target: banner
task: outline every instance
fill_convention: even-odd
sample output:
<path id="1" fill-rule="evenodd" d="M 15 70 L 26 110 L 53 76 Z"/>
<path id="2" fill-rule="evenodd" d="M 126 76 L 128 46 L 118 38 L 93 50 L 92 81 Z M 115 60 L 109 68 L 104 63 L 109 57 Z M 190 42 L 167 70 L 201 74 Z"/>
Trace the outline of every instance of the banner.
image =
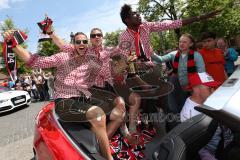
<path id="1" fill-rule="evenodd" d="M 6 42 L 8 43 L 4 43 L 3 46 L 3 55 L 5 62 L 6 68 L 8 72 L 9 76 L 10 76 L 12 81 L 16 81 L 17 79 L 17 70 L 16 66 L 17 66 L 16 62 L 16 58 L 14 52 L 12 50 L 12 42 Z"/>
<path id="2" fill-rule="evenodd" d="M 21 44 L 27 39 L 27 35 L 24 33 L 20 31 L 14 31 L 12 38 L 8 41 L 5 40 L 3 44 L 3 55 L 5 62 L 6 68 L 10 77 L 11 77 L 12 81 L 16 81 L 17 79 L 17 63 L 15 54 L 12 49 L 13 48 L 17 46 L 15 45 Z"/>

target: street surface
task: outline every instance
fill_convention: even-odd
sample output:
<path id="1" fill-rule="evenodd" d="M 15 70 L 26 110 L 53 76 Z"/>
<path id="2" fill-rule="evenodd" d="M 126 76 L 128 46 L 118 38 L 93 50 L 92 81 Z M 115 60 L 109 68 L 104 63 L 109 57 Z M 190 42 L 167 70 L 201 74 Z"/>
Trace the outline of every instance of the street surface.
<path id="1" fill-rule="evenodd" d="M 0 145 L 0 160 L 31 160 L 33 157 L 32 145 L 33 141 L 33 133 L 34 129 L 35 117 L 43 105 L 49 103 L 47 102 L 38 102 L 36 103 L 31 103 L 30 106 L 17 109 L 17 110 L 6 113 L 1 113 L 0 116 L 0 140 L 1 138 Z"/>

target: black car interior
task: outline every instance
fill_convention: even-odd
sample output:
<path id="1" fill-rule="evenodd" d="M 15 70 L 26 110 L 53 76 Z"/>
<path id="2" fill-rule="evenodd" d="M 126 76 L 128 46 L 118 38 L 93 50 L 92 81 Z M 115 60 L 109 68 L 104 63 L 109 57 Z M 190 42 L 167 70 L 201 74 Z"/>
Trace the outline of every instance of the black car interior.
<path id="1" fill-rule="evenodd" d="M 165 136 L 161 139 L 157 137 L 151 142 L 148 144 L 146 146 L 145 154 L 147 158 L 145 159 L 160 160 L 190 160 L 199 159 L 198 155 L 198 151 L 208 142 L 213 135 L 217 127 L 218 123 L 211 118 L 207 116 L 201 114 L 188 120 L 185 122 L 180 124 L 173 129 Z"/>

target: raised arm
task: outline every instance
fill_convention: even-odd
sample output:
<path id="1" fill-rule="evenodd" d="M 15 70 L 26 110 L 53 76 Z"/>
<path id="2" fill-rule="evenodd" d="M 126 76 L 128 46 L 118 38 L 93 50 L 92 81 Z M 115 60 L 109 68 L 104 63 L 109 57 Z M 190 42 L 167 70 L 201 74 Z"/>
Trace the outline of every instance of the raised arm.
<path id="1" fill-rule="evenodd" d="M 192 23 L 195 22 L 208 19 L 213 17 L 219 14 L 222 10 L 216 10 L 214 11 L 213 11 L 209 13 L 198 16 L 193 17 L 185 19 L 182 20 L 182 25 L 187 25 Z"/>
<path id="2" fill-rule="evenodd" d="M 55 67 L 62 64 L 68 60 L 69 60 L 69 57 L 67 53 L 61 53 L 55 54 L 49 57 L 42 57 L 35 54 L 36 55 L 33 55 L 25 49 L 19 45 L 16 45 L 12 50 L 30 67 L 33 68 L 48 68 Z M 13 35 L 14 30 L 7 30 L 3 35 L 5 40 L 10 40 Z"/>
<path id="3" fill-rule="evenodd" d="M 172 29 L 176 29 L 181 27 L 182 26 L 186 25 L 199 21 L 208 19 L 213 17 L 217 15 L 222 11 L 220 10 L 216 10 L 209 13 L 198 16 L 192 17 L 186 19 L 178 20 L 165 21 L 159 22 L 147 22 L 146 25 L 150 28 L 151 32 L 159 32 L 165 30 Z"/>
<path id="4" fill-rule="evenodd" d="M 22 60 L 25 62 L 28 62 L 30 60 L 31 54 L 25 49 L 19 45 L 17 45 L 17 46 L 13 48 L 13 50 L 20 58 Z M 14 30 L 9 30 L 3 33 L 4 40 L 5 39 L 6 40 L 8 40 L 13 36 Z"/>
<path id="5" fill-rule="evenodd" d="M 53 25 L 51 25 L 46 32 L 50 37 L 52 39 L 53 43 L 57 45 L 60 49 L 62 49 L 66 42 L 62 39 L 53 31 L 52 26 Z"/>
<path id="6" fill-rule="evenodd" d="M 174 58 L 177 52 L 178 51 L 175 51 L 171 52 L 165 55 L 161 56 L 154 53 L 153 55 L 152 53 L 151 59 L 152 57 L 152 61 L 154 61 L 156 63 L 162 63 L 170 61 L 173 61 Z"/>

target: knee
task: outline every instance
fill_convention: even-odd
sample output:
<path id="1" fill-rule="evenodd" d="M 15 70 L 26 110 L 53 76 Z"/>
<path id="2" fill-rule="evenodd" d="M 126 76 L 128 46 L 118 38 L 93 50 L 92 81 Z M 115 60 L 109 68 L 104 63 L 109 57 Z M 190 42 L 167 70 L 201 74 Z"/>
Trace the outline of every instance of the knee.
<path id="1" fill-rule="evenodd" d="M 115 107 L 112 111 L 110 115 L 110 120 L 118 121 L 119 122 L 123 122 L 125 118 L 125 114 L 126 116 L 125 111 L 124 109 L 124 111 L 118 107 Z"/>
<path id="2" fill-rule="evenodd" d="M 116 107 L 121 110 L 125 112 L 126 108 L 125 110 L 125 103 L 122 97 L 117 97 L 114 101 L 114 107 Z"/>
<path id="3" fill-rule="evenodd" d="M 86 117 L 88 121 L 89 121 L 93 128 L 106 127 L 106 116 L 104 112 L 101 108 L 96 106 L 92 106 L 86 113 Z"/>

